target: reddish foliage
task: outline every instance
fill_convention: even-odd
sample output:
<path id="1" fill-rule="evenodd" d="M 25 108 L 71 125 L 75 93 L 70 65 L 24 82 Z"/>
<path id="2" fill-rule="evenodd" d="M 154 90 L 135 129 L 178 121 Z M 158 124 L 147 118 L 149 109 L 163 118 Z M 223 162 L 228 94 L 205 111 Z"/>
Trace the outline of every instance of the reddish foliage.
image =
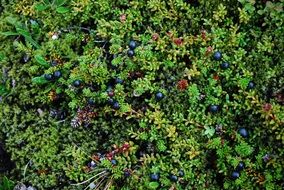
<path id="1" fill-rule="evenodd" d="M 159 34 L 155 33 L 152 35 L 152 40 L 155 41 L 157 41 L 159 38 Z"/>
<path id="2" fill-rule="evenodd" d="M 174 41 L 174 43 L 178 46 L 182 45 L 183 41 L 181 38 L 175 38 Z"/>
<path id="3" fill-rule="evenodd" d="M 263 106 L 263 110 L 266 112 L 268 112 L 272 109 L 272 105 L 268 103 L 265 103 Z"/>
<path id="4" fill-rule="evenodd" d="M 188 86 L 188 81 L 185 79 L 181 79 L 183 80 L 178 81 L 178 86 L 177 84 L 178 88 L 178 89 L 183 90 L 185 90 Z"/>

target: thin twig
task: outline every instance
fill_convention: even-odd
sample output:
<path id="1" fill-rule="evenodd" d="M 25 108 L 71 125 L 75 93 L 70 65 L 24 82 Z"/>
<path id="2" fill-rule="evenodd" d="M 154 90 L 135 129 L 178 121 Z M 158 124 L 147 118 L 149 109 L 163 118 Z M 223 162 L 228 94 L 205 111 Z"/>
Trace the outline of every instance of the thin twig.
<path id="1" fill-rule="evenodd" d="M 99 173 L 84 181 L 80 183 L 75 184 L 71 184 L 71 185 L 78 186 L 86 183 L 90 181 L 96 177 L 102 174 L 106 173 L 106 171 L 102 171 L 104 172 Z"/>
<path id="2" fill-rule="evenodd" d="M 24 169 L 24 174 L 23 172 L 24 178 L 24 182 L 25 180 L 25 176 L 27 168 L 31 161 L 31 158 L 26 165 Z"/>

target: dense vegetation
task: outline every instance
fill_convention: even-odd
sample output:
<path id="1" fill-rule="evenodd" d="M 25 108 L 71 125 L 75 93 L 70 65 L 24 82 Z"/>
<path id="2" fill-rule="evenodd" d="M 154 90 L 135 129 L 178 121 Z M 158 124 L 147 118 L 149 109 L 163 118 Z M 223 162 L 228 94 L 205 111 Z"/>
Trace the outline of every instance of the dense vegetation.
<path id="1" fill-rule="evenodd" d="M 132 0 L 69 0 L 1 0 L 0 7 L 0 111 L 0 180 L 0 189 L 10 189 L 19 182 L 37 189 L 130 189 L 172 189 L 284 189 L 284 60 L 284 27 L 283 0 Z"/>

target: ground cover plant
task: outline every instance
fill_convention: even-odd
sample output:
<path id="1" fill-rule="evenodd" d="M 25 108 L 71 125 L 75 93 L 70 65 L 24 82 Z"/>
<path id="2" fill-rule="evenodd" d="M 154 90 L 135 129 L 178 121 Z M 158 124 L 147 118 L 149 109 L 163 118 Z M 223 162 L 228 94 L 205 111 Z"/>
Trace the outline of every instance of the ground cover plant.
<path id="1" fill-rule="evenodd" d="M 163 190 L 196 189 L 284 189 L 284 183 L 284 107 L 284 49 L 283 0 L 170 0 L 166 1 L 158 0 L 69 0 L 1 0 L 0 9 L 0 138 L 0 189 L 7 189 L 35 189 L 117 189 L 130 190 L 159 189 Z"/>

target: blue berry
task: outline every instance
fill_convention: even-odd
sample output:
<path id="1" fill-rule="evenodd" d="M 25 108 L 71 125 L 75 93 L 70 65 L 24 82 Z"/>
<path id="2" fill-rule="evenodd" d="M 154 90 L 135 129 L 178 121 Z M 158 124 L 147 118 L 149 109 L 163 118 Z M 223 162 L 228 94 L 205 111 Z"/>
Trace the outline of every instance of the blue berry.
<path id="1" fill-rule="evenodd" d="M 229 64 L 228 62 L 225 62 L 223 63 L 219 66 L 223 69 L 228 69 L 230 65 Z"/>
<path id="2" fill-rule="evenodd" d="M 118 102 L 114 102 L 112 106 L 114 108 L 112 109 L 119 110 L 120 108 L 120 106 Z"/>
<path id="3" fill-rule="evenodd" d="M 236 171 L 233 171 L 231 175 L 232 179 L 234 179 L 234 180 L 240 177 L 240 173 Z"/>
<path id="4" fill-rule="evenodd" d="M 129 57 L 133 57 L 135 54 L 134 50 L 129 49 L 127 53 L 127 54 Z"/>
<path id="5" fill-rule="evenodd" d="M 255 83 L 252 81 L 251 80 L 248 84 L 248 89 L 252 89 L 255 88 Z"/>
<path id="6" fill-rule="evenodd" d="M 111 160 L 112 165 L 117 165 L 117 160 L 113 159 L 114 160 Z"/>
<path id="7" fill-rule="evenodd" d="M 240 162 L 237 167 L 237 171 L 239 171 L 243 170 L 245 166 L 244 162 Z"/>
<path id="8" fill-rule="evenodd" d="M 242 137 L 247 138 L 248 136 L 248 131 L 244 128 L 240 128 L 239 131 L 239 133 Z"/>
<path id="9" fill-rule="evenodd" d="M 219 106 L 217 105 L 210 105 L 209 110 L 211 113 L 217 113 L 219 110 Z"/>
<path id="10" fill-rule="evenodd" d="M 153 173 L 154 174 L 150 174 L 150 179 L 153 181 L 158 181 L 160 177 L 159 174 Z"/>
<path id="11" fill-rule="evenodd" d="M 217 51 L 216 51 L 213 56 L 214 59 L 218 61 L 221 60 L 222 56 L 221 52 Z"/>
<path id="12" fill-rule="evenodd" d="M 158 93 L 157 92 L 155 96 L 158 101 L 163 99 L 164 97 L 163 93 L 159 92 Z"/>
<path id="13" fill-rule="evenodd" d="M 53 74 L 54 77 L 56 78 L 60 78 L 62 75 L 61 71 L 55 71 Z"/>
<path id="14" fill-rule="evenodd" d="M 132 174 L 130 172 L 126 170 L 125 172 L 124 170 L 124 176 L 127 177 L 128 177 Z"/>
<path id="15" fill-rule="evenodd" d="M 174 182 L 178 181 L 178 177 L 175 175 L 170 175 L 170 180 Z"/>
<path id="16" fill-rule="evenodd" d="M 50 74 L 44 74 L 44 78 L 49 81 L 53 79 L 53 76 Z"/>
<path id="17" fill-rule="evenodd" d="M 133 40 L 132 39 L 129 43 L 129 45 L 128 45 L 131 50 L 133 50 L 137 47 L 137 43 Z"/>
<path id="18" fill-rule="evenodd" d="M 114 99 L 110 98 L 108 100 L 108 104 L 112 106 L 114 105 L 115 101 Z"/>
<path id="19" fill-rule="evenodd" d="M 88 104 L 92 106 L 96 105 L 95 104 L 95 101 L 94 100 L 90 98 L 89 100 L 88 98 Z"/>
<path id="20" fill-rule="evenodd" d="M 81 81 L 80 80 L 76 80 L 73 82 L 73 86 L 78 87 L 81 85 Z"/>
<path id="21" fill-rule="evenodd" d="M 123 82 L 123 80 L 119 78 L 116 78 L 115 81 L 116 84 L 122 84 Z"/>
<path id="22" fill-rule="evenodd" d="M 185 174 L 183 170 L 179 170 L 178 174 L 179 174 L 180 177 L 183 177 Z"/>

